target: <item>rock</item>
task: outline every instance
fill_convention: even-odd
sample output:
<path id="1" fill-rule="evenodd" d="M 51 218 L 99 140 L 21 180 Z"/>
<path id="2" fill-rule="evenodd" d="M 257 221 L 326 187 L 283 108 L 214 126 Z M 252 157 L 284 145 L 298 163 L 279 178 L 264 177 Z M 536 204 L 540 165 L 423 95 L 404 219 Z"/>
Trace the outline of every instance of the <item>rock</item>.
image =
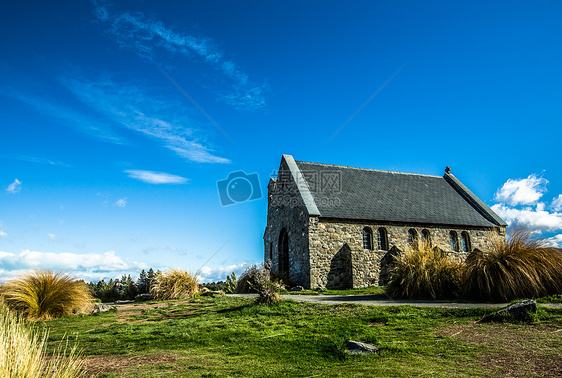
<path id="1" fill-rule="evenodd" d="M 290 288 L 289 291 L 302 291 L 305 289 L 301 286 L 297 286 Z"/>
<path id="2" fill-rule="evenodd" d="M 110 311 L 111 309 L 115 308 L 115 306 L 111 306 L 107 304 L 101 303 L 94 303 L 92 308 L 91 313 L 92 314 Z"/>
<path id="3" fill-rule="evenodd" d="M 366 354 L 379 353 L 380 350 L 373 345 L 356 341 L 350 341 L 352 340 L 346 342 L 346 349 L 347 349 L 349 353 L 356 354 Z"/>
<path id="4" fill-rule="evenodd" d="M 511 305 L 496 312 L 497 315 L 508 315 L 515 318 L 521 318 L 528 317 L 530 313 L 537 313 L 538 308 L 535 300 L 525 300 L 527 301 L 522 301 Z"/>
<path id="5" fill-rule="evenodd" d="M 482 319 L 483 323 L 485 321 L 501 320 L 507 318 L 519 320 L 529 320 L 531 313 L 537 313 L 538 308 L 535 300 L 525 300 L 511 305 L 505 308 L 501 309 L 494 313 L 486 316 Z"/>

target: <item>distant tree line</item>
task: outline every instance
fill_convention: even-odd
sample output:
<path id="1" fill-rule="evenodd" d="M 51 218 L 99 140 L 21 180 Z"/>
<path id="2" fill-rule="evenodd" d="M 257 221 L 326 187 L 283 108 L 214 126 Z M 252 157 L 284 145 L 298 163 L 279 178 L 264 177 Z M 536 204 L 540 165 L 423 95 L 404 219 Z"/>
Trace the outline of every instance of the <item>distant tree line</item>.
<path id="1" fill-rule="evenodd" d="M 142 270 L 138 278 L 135 282 L 130 275 L 124 275 L 120 278 L 112 279 L 108 281 L 102 280 L 96 283 L 87 283 L 94 297 L 104 302 L 114 302 L 118 300 L 131 300 L 140 299 L 142 294 L 150 294 L 150 289 L 156 281 L 156 276 L 162 273 L 151 268 L 148 271 Z M 213 291 L 223 291 L 227 293 L 236 293 L 237 281 L 236 275 L 233 273 L 227 276 L 226 280 L 201 284 L 200 287 L 205 287 Z"/>
<path id="2" fill-rule="evenodd" d="M 110 279 L 107 283 L 104 279 L 96 283 L 88 283 L 94 297 L 97 298 L 103 302 L 113 302 L 119 300 L 134 300 L 138 295 L 150 293 L 150 289 L 155 279 L 156 275 L 161 273 L 150 268 L 148 271 L 142 270 L 139 277 L 135 282 L 130 275 L 124 275 L 120 278 L 114 279 Z"/>

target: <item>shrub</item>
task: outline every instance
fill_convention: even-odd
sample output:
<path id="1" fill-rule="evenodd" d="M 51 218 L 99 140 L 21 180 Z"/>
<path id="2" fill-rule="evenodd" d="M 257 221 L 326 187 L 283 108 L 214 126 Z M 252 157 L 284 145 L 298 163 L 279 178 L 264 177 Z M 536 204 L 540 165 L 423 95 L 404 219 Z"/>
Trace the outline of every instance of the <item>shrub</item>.
<path id="1" fill-rule="evenodd" d="M 260 280 L 263 281 L 264 277 L 262 276 L 263 270 L 267 271 L 269 277 L 268 279 L 278 290 L 284 287 L 284 282 L 279 275 L 271 271 L 269 261 L 261 264 L 253 264 L 246 269 L 238 279 L 236 285 L 236 293 L 258 293 L 256 286 Z"/>
<path id="2" fill-rule="evenodd" d="M 160 300 L 181 299 L 187 299 L 192 297 L 199 292 L 198 291 L 197 275 L 189 273 L 180 269 L 171 269 L 163 273 L 157 272 L 150 291 L 154 299 Z"/>
<path id="3" fill-rule="evenodd" d="M 69 378 L 81 376 L 82 362 L 76 352 L 76 347 L 72 348 L 67 355 L 61 346 L 54 355 L 45 356 L 45 349 L 46 333 L 41 337 L 35 332 L 25 327 L 21 320 L 11 313 L 5 305 L 0 302 L 0 377 L 52 378 Z"/>
<path id="4" fill-rule="evenodd" d="M 412 247 L 407 247 L 405 250 L 394 257 L 394 266 L 390 271 L 390 277 L 388 285 L 386 289 L 388 295 L 394 298 L 423 299 L 427 299 L 448 298 L 456 296 L 459 290 L 460 280 L 461 263 L 457 260 L 438 248 L 431 248 L 430 244 L 421 242 Z"/>
<path id="5" fill-rule="evenodd" d="M 258 299 L 258 303 L 267 304 L 267 305 L 280 300 L 278 291 L 282 286 L 280 282 L 272 280 L 272 276 L 268 264 L 262 264 L 258 265 L 254 264 L 247 268 L 245 272 L 241 276 L 238 281 L 237 292 L 242 293 L 257 292 L 259 296 Z"/>
<path id="6" fill-rule="evenodd" d="M 19 314 L 30 319 L 48 319 L 61 317 L 84 311 L 88 311 L 92 304 L 93 300 L 91 293 L 87 285 L 82 281 L 77 280 L 63 273 L 57 273 L 47 270 L 38 270 L 22 277 L 11 280 L 0 287 L 0 295 L 8 306 Z"/>
<path id="7" fill-rule="evenodd" d="M 494 241 L 491 249 L 485 252 L 476 250 L 470 254 L 466 261 L 463 276 L 463 294 L 469 297 L 485 300 L 496 301 L 508 301 L 521 298 L 533 298 L 562 293 L 562 254 L 554 248 L 548 248 L 545 242 L 533 236 L 529 231 L 521 230 L 515 230 L 507 240 L 499 237 Z"/>

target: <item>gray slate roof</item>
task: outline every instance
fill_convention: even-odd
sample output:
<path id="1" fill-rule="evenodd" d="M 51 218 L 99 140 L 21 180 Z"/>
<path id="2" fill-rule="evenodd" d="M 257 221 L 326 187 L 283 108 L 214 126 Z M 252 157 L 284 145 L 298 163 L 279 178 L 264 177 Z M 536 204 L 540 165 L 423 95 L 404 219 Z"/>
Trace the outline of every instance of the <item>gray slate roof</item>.
<path id="1" fill-rule="evenodd" d="M 313 198 L 316 209 L 315 213 L 321 217 L 396 222 L 489 227 L 505 226 L 507 224 L 450 173 L 446 173 L 443 177 L 437 176 L 396 172 L 296 161 L 289 155 L 284 155 L 284 159 L 295 162 L 305 181 L 304 187 L 307 187 Z"/>

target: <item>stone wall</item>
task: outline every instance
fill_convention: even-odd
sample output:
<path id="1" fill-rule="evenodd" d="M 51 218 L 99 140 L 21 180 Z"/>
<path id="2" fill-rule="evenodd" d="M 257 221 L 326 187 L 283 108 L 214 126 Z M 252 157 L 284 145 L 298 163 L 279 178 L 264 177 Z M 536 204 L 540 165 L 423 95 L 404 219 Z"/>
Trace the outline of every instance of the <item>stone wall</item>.
<path id="1" fill-rule="evenodd" d="M 309 215 L 296 190 L 294 182 L 286 166 L 283 161 L 276 180 L 271 179 L 268 188 L 268 199 L 267 224 L 264 236 L 264 260 L 271 262 L 273 271 L 279 272 L 279 237 L 282 229 L 285 228 L 289 237 L 289 278 L 293 285 L 299 285 L 305 287 L 310 287 L 310 271 L 308 247 L 309 239 L 308 235 Z"/>
<path id="2" fill-rule="evenodd" d="M 381 224 L 369 222 L 357 223 L 338 220 L 328 220 L 311 217 L 309 224 L 310 287 L 314 288 L 319 287 L 335 288 L 362 287 L 380 284 L 381 264 L 389 261 L 388 250 L 395 246 L 402 251 L 407 244 L 410 229 L 415 229 L 420 238 L 423 230 L 428 230 L 433 245 L 455 254 L 458 258 L 466 258 L 467 252 L 453 252 L 449 240 L 449 231 L 456 231 L 460 240 L 463 231 L 468 233 L 470 240 L 471 250 L 476 248 L 486 250 L 496 237 L 505 238 L 505 229 L 479 229 L 475 228 L 424 226 L 403 224 L 399 225 Z M 379 227 L 385 227 L 388 239 L 388 245 L 387 250 L 381 250 L 377 244 L 376 233 Z M 373 250 L 363 249 L 363 231 L 364 227 L 370 227 L 373 234 Z M 352 265 L 351 274 L 341 265 L 350 260 Z"/>

